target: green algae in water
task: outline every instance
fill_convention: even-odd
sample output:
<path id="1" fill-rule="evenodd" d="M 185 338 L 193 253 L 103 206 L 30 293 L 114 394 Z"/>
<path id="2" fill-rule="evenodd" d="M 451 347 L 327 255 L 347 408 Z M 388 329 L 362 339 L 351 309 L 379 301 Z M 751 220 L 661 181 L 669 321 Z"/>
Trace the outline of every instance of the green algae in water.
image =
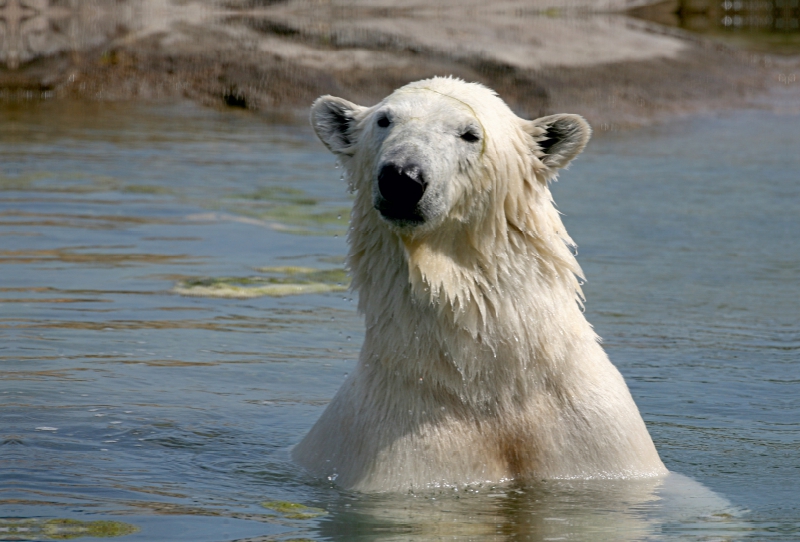
<path id="1" fill-rule="evenodd" d="M 350 207 L 326 205 L 323 201 L 309 196 L 299 188 L 279 187 L 264 187 L 254 192 L 228 197 L 224 205 L 225 209 L 231 213 L 276 223 L 276 230 L 297 235 L 318 235 L 325 233 L 345 234 L 349 218 Z"/>
<path id="2" fill-rule="evenodd" d="M 122 187 L 121 191 L 125 193 L 149 195 L 167 195 L 174 194 L 172 190 L 166 187 L 151 185 L 146 185 L 130 184 Z"/>
<path id="3" fill-rule="evenodd" d="M 299 235 L 315 235 L 327 234 L 345 235 L 349 219 L 350 207 L 335 207 L 331 208 L 320 205 L 311 206 L 296 205 L 273 206 L 266 209 L 236 207 L 226 209 L 231 213 L 247 217 L 274 223 L 275 231 Z"/>
<path id="4" fill-rule="evenodd" d="M 327 510 L 308 506 L 297 503 L 286 501 L 267 501 L 260 504 L 265 508 L 277 512 L 287 519 L 307 520 L 316 518 L 327 514 Z"/>
<path id="5" fill-rule="evenodd" d="M 129 535 L 140 531 L 137 526 L 123 522 L 106 520 L 86 521 L 64 518 L 44 520 L 22 520 L 18 521 L 0 520 L 0 531 L 8 535 L 10 540 L 69 540 L 89 537 L 94 538 L 109 538 Z"/>
<path id="6" fill-rule="evenodd" d="M 60 171 L 37 171 L 27 172 L 18 176 L 9 176 L 0 174 L 0 192 L 9 191 L 20 191 L 65 194 L 90 194 L 118 190 L 123 186 L 117 178 L 105 175 L 88 175 L 80 172 Z"/>
<path id="7" fill-rule="evenodd" d="M 287 277 L 305 277 L 307 280 L 321 282 L 330 284 L 335 283 L 346 287 L 349 279 L 345 270 L 341 268 L 320 269 L 298 266 L 279 266 L 275 267 L 263 267 L 255 268 L 256 271 L 264 274 L 281 275 Z"/>
<path id="8" fill-rule="evenodd" d="M 304 267 L 284 266 L 256 268 L 263 276 L 233 277 L 206 277 L 182 280 L 172 289 L 173 293 L 190 296 L 229 298 L 250 298 L 266 296 L 279 297 L 283 296 L 346 291 L 349 285 L 349 280 L 344 269 L 319 269 Z"/>
<path id="9" fill-rule="evenodd" d="M 230 197 L 236 199 L 265 202 L 280 203 L 288 203 L 296 205 L 302 205 L 311 206 L 319 204 L 319 200 L 306 196 L 305 192 L 299 189 L 287 187 L 278 186 L 274 187 L 264 187 L 250 194 L 242 194 Z"/>

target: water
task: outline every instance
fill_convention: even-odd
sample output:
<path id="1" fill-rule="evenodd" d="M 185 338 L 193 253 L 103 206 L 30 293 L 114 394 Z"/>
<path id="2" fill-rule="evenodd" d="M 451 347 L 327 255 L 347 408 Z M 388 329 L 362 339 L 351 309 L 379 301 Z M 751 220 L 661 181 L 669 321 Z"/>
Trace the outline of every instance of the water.
<path id="1" fill-rule="evenodd" d="M 248 114 L 180 106 L 73 105 L 42 103 L 7 106 L 0 112 L 0 481 L 0 540 L 44 540 L 67 536 L 117 536 L 126 540 L 581 540 L 724 540 L 800 538 L 800 378 L 795 367 L 800 347 L 796 278 L 800 269 L 798 120 L 754 111 L 600 135 L 553 189 L 587 276 L 587 313 L 628 382 L 667 467 L 678 474 L 664 483 L 552 482 L 533 487 L 486 487 L 426 494 L 369 496 L 341 490 L 328 481 L 311 478 L 289 460 L 288 451 L 308 430 L 354 364 L 363 333 L 349 293 L 340 291 L 349 195 L 332 158 L 304 124 L 274 122 Z M 228 298 L 256 286 L 281 295 L 296 284 L 317 288 L 314 294 Z"/>

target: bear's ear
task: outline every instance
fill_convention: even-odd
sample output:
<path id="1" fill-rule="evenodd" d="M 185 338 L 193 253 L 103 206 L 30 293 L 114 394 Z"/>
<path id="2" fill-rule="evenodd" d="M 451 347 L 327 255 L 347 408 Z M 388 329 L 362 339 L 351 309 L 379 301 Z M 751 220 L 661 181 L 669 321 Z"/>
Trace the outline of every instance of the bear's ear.
<path id="1" fill-rule="evenodd" d="M 578 115 L 570 114 L 557 114 L 525 122 L 523 127 L 533 138 L 536 143 L 534 153 L 540 158 L 544 165 L 552 169 L 563 168 L 584 149 L 589 140 L 591 133 L 591 128 L 584 118 Z"/>
<path id="2" fill-rule="evenodd" d="M 329 96 L 322 96 L 316 100 L 312 106 L 310 116 L 310 122 L 318 137 L 328 148 L 332 152 L 337 155 L 343 154 L 352 156 L 352 128 L 357 114 L 366 108 L 337 97 Z"/>

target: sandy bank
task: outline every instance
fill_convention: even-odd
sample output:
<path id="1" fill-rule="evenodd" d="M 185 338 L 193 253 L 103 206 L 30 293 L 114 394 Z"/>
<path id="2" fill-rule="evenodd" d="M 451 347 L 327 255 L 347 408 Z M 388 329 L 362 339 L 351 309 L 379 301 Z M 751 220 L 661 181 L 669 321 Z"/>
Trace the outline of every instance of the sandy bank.
<path id="1" fill-rule="evenodd" d="M 800 104 L 799 62 L 734 50 L 683 32 L 625 16 L 621 9 L 644 3 L 621 0 L 547 1 L 381 1 L 242 0 L 181 2 L 168 0 L 91 0 L 55 8 L 46 0 L 10 0 L 0 11 L 7 24 L 2 39 L 0 86 L 5 97 L 76 97 L 105 100 L 190 98 L 207 104 L 224 104 L 265 111 L 304 109 L 317 95 L 331 93 L 369 105 L 406 82 L 433 75 L 452 75 L 484 83 L 496 89 L 521 114 L 534 116 L 557 111 L 584 113 L 598 128 L 639 123 L 669 115 L 707 109 Z"/>

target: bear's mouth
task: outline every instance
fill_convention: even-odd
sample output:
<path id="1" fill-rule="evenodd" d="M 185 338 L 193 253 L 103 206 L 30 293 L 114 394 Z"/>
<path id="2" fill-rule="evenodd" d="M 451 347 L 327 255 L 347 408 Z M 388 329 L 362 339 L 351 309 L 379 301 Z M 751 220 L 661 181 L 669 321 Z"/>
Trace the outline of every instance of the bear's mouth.
<path id="1" fill-rule="evenodd" d="M 415 226 L 424 223 L 425 219 L 420 209 L 416 205 L 412 208 L 390 204 L 384 198 L 379 198 L 374 207 L 381 215 L 385 219 L 398 226 Z"/>

